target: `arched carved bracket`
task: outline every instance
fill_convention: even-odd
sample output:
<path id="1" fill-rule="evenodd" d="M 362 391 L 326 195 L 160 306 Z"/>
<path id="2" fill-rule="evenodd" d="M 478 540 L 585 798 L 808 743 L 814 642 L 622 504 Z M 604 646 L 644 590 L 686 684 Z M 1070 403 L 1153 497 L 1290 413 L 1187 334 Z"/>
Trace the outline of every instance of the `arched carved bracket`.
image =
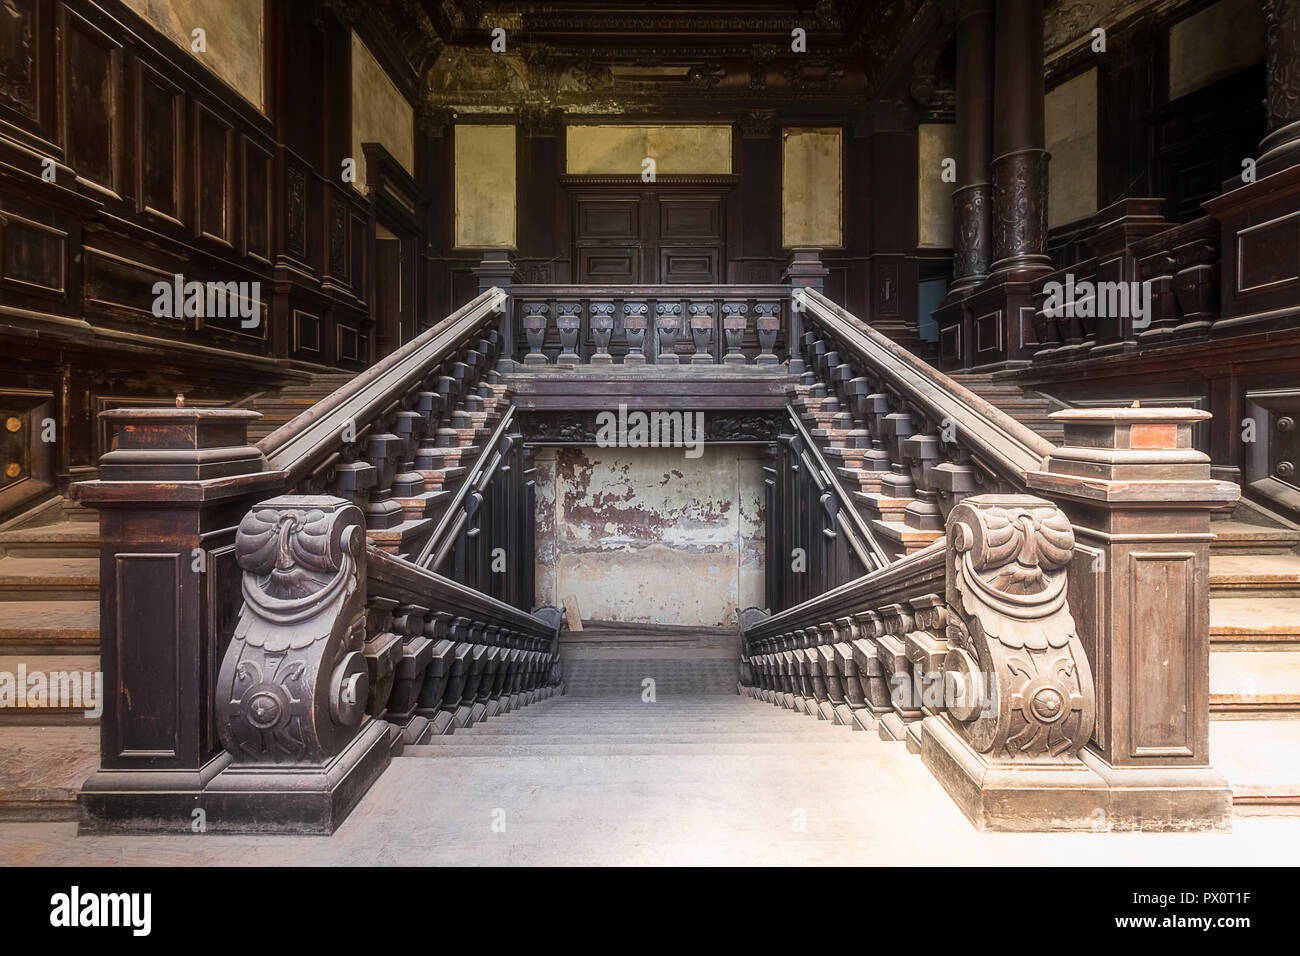
<path id="1" fill-rule="evenodd" d="M 220 740 L 238 764 L 321 764 L 340 753 L 358 732 L 369 695 L 369 678 L 362 650 L 365 634 L 365 531 L 362 510 L 345 500 L 326 496 L 286 495 L 260 503 L 245 516 L 236 535 L 236 558 L 243 572 L 243 607 L 219 674 L 217 715 Z"/>
<path id="2" fill-rule="evenodd" d="M 1091 671 L 1067 603 L 1067 567 L 1074 550 L 1074 534 L 1068 518 L 1052 503 L 1026 495 L 982 495 L 965 498 L 950 514 L 947 522 L 948 554 L 946 576 L 949 648 L 944 667 L 950 698 L 947 714 L 974 750 L 999 760 L 1043 762 L 1069 761 L 1086 743 L 1094 727 L 1095 701 Z"/>

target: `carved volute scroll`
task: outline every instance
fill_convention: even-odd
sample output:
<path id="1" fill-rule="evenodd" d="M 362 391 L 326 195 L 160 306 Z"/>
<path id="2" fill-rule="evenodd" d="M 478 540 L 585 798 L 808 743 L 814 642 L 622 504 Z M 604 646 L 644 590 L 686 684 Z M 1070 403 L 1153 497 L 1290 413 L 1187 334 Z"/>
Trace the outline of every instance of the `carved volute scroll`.
<path id="1" fill-rule="evenodd" d="M 222 743 L 239 764 L 322 764 L 341 752 L 358 730 L 369 696 L 369 676 L 363 649 L 365 634 L 365 531 L 361 510 L 347 501 L 329 496 L 287 496 L 273 498 L 254 507 L 241 522 L 236 539 L 236 556 L 243 573 L 243 607 L 218 677 L 217 719 Z"/>
<path id="2" fill-rule="evenodd" d="M 1091 671 L 1067 603 L 1067 567 L 1074 549 L 1074 533 L 1067 517 L 1051 502 L 1025 495 L 983 495 L 966 498 L 951 511 L 947 525 L 949 552 L 946 573 L 949 648 L 944 667 L 949 696 L 948 716 L 975 750 L 997 760 L 1044 762 L 1069 760 L 1085 745 L 1094 728 L 1095 702 Z"/>

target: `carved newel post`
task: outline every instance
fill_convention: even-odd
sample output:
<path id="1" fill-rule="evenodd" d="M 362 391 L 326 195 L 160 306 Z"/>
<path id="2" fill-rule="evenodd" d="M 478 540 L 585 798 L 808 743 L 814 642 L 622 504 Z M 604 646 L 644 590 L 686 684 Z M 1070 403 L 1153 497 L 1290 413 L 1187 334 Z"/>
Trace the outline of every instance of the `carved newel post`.
<path id="1" fill-rule="evenodd" d="M 923 718 L 920 750 L 927 765 L 973 822 L 982 829 L 1043 829 L 1042 808 L 1051 806 L 1054 828 L 1089 829 L 1095 808 L 1105 808 L 1104 787 L 1077 757 L 1094 730 L 1095 702 L 1092 674 L 1068 601 L 1068 568 L 1074 553 L 1074 536 L 1069 519 L 1053 503 L 1027 495 L 984 495 L 965 498 L 947 517 L 946 629 L 942 712 Z"/>
<path id="2" fill-rule="evenodd" d="M 632 365 L 641 366 L 646 364 L 646 338 L 648 305 L 643 302 L 625 302 L 623 306 L 624 330 L 628 350 L 624 358 L 624 365 Z"/>
<path id="3" fill-rule="evenodd" d="M 613 303 L 602 303 L 594 302 L 589 304 L 589 319 L 592 336 L 596 346 L 596 351 L 591 356 L 589 362 L 594 365 L 607 365 L 613 363 L 613 359 L 609 351 L 609 344 L 614 325 L 613 310 Z"/>
<path id="4" fill-rule="evenodd" d="M 712 302 L 695 302 L 690 304 L 690 331 L 694 346 L 694 351 L 689 362 L 696 365 L 713 364 L 710 348 L 713 330 L 715 306 Z"/>
<path id="5" fill-rule="evenodd" d="M 722 305 L 724 335 L 726 339 L 727 351 L 723 358 L 723 364 L 733 365 L 745 365 L 745 358 L 742 348 L 743 339 L 747 324 L 748 305 L 743 302 L 727 302 Z"/>
<path id="6" fill-rule="evenodd" d="M 580 359 L 577 353 L 577 345 L 581 321 L 581 304 L 574 302 L 557 303 L 557 322 L 561 343 L 561 353 L 557 359 L 557 364 L 580 364 Z"/>
<path id="7" fill-rule="evenodd" d="M 756 359 L 757 365 L 779 365 L 779 359 L 775 352 L 776 342 L 781 323 L 781 308 L 779 302 L 760 302 L 755 305 L 757 335 L 761 352 Z"/>
<path id="8" fill-rule="evenodd" d="M 658 337 L 658 353 L 655 364 L 676 365 L 680 363 L 675 351 L 677 339 L 681 329 L 681 320 L 682 308 L 680 303 L 657 303 L 656 308 L 656 329 Z"/>
<path id="9" fill-rule="evenodd" d="M 524 359 L 524 365 L 546 365 L 547 360 L 542 350 L 545 336 L 549 306 L 543 302 L 525 302 L 523 306 L 522 324 L 528 344 L 528 352 Z"/>
<path id="10" fill-rule="evenodd" d="M 1029 474 L 1029 485 L 1059 502 L 1077 531 L 1069 597 L 1091 653 L 1097 684 L 1097 728 L 1081 758 L 1111 789 L 1105 822 L 1111 829 L 1226 829 L 1231 823 L 1231 794 L 1223 777 L 1211 768 L 1209 748 L 1209 554 L 1212 511 L 1233 505 L 1241 493 L 1235 484 L 1210 478 L 1210 458 L 1193 446 L 1194 427 L 1211 416 L 1195 408 L 1132 408 L 1067 409 L 1051 416 L 1064 424 L 1064 444 L 1052 453 L 1042 471 Z"/>

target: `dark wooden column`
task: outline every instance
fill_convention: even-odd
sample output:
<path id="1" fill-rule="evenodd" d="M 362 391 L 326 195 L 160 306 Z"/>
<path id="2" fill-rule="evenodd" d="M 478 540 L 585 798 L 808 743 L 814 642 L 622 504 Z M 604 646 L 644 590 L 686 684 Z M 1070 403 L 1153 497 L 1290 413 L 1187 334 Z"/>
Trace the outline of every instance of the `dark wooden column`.
<path id="1" fill-rule="evenodd" d="M 1269 133 L 1261 143 L 1261 154 L 1257 166 L 1259 174 L 1267 174 L 1300 162 L 1300 0 L 1264 0 L 1267 29 L 1267 72 L 1266 105 Z"/>
<path id="2" fill-rule="evenodd" d="M 995 155 L 991 163 L 993 206 L 992 235 L 992 273 L 1013 276 L 1050 270 L 1050 261 L 1045 253 L 1047 233 L 1048 154 L 1045 149 L 1044 81 L 1042 0 L 997 0 L 993 146 Z"/>
<path id="3" fill-rule="evenodd" d="M 994 32 L 994 0 L 961 0 L 957 30 L 957 187 L 953 193 L 953 282 L 946 297 L 933 314 L 939 328 L 940 367 L 952 369 L 970 366 L 973 316 L 965 299 L 988 278 L 992 253 L 991 224 L 992 185 L 990 181 L 990 166 L 993 156 Z"/>
<path id="4" fill-rule="evenodd" d="M 994 32 L 993 0 L 964 0 L 960 6 L 957 34 L 957 81 L 956 99 L 958 150 L 957 163 L 958 187 L 953 193 L 953 285 L 950 295 L 970 290 L 987 277 L 990 268 L 991 242 L 990 208 L 992 188 L 989 178 L 993 143 L 993 76 Z"/>

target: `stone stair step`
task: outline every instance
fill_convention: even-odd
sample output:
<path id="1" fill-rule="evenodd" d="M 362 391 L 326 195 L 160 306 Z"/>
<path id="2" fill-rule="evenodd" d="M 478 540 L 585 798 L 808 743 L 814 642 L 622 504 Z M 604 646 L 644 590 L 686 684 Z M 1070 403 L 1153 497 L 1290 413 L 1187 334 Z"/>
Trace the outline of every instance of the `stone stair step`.
<path id="1" fill-rule="evenodd" d="M 1214 767 L 1227 778 L 1233 794 L 1234 810 L 1241 815 L 1300 815 L 1300 761 L 1295 758 L 1300 752 L 1300 719 L 1241 720 L 1211 719 L 1209 732 L 1211 761 Z"/>
<path id="2" fill-rule="evenodd" d="M 1212 597 L 1210 601 L 1210 632 L 1212 644 L 1233 644 L 1245 642 L 1300 642 L 1300 597 L 1264 599 L 1233 597 Z"/>
<path id="3" fill-rule="evenodd" d="M 83 782 L 99 767 L 99 728 L 91 722 L 83 721 L 75 724 L 27 726 L 6 726 L 0 736 L 0 821 L 73 820 L 77 818 L 76 796 Z"/>
<path id="4" fill-rule="evenodd" d="M 60 558 L 56 557 L 0 557 L 0 602 L 19 600 L 48 600 L 66 597 L 84 599 L 98 591 L 99 562 L 97 558 L 81 557 Z"/>
<path id="5" fill-rule="evenodd" d="M 0 601 L 0 649 L 11 651 L 40 648 L 76 651 L 88 648 L 97 650 L 99 645 L 99 600 L 19 600 L 15 601 Z"/>
<path id="6" fill-rule="evenodd" d="M 1300 649 L 1283 649 L 1249 650 L 1213 648 L 1210 661 L 1210 710 L 1216 713 L 1261 714 L 1300 714 Z"/>
<path id="7" fill-rule="evenodd" d="M 98 722 L 98 715 L 91 716 L 87 711 L 102 710 L 102 674 L 96 682 L 95 677 L 100 672 L 99 655 L 84 654 L 0 654 L 0 674 L 8 675 L 13 687 L 26 686 L 30 693 L 16 694 L 12 703 L 0 704 L 0 724 L 31 723 Z M 73 695 L 73 685 L 64 685 L 64 692 L 60 691 L 59 673 L 74 675 L 76 695 L 60 701 L 62 694 Z M 31 678 L 38 673 L 43 675 L 43 701 L 35 692 Z M 88 699 L 84 696 L 87 692 L 92 696 Z"/>
<path id="8" fill-rule="evenodd" d="M 1242 552 L 1262 554 L 1289 553 L 1300 545 L 1300 531 L 1287 528 L 1265 526 L 1232 519 L 1221 519 L 1211 521 L 1211 530 L 1216 536 L 1210 547 L 1213 554 L 1228 554 Z"/>
<path id="9" fill-rule="evenodd" d="M 0 556 L 27 557 L 94 557 L 98 555 L 99 537 L 97 521 L 65 520 L 57 523 L 23 528 L 0 532 Z"/>
<path id="10" fill-rule="evenodd" d="M 1210 579 L 1211 597 L 1240 595 L 1244 592 L 1256 597 L 1269 596 L 1291 597 L 1300 595 L 1300 555 L 1290 554 L 1212 555 L 1210 559 Z"/>

